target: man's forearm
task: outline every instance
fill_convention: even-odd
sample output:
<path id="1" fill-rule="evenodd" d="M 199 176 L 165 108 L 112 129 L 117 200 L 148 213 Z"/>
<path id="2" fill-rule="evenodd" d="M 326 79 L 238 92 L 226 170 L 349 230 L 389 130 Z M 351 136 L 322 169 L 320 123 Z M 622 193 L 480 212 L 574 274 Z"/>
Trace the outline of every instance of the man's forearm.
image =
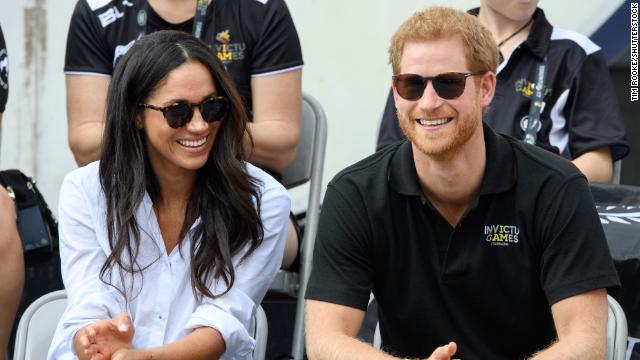
<path id="1" fill-rule="evenodd" d="M 578 360 L 600 360 L 604 358 L 606 350 L 606 341 L 587 335 L 585 336 L 576 336 L 572 338 L 554 342 L 551 346 L 537 353 L 529 359 L 531 360 L 550 360 L 555 359 Z"/>
<path id="2" fill-rule="evenodd" d="M 347 335 L 337 334 L 329 336 L 319 336 L 312 339 L 308 338 L 308 355 L 310 360 L 392 360 L 397 358 L 387 354 L 369 344 Z"/>

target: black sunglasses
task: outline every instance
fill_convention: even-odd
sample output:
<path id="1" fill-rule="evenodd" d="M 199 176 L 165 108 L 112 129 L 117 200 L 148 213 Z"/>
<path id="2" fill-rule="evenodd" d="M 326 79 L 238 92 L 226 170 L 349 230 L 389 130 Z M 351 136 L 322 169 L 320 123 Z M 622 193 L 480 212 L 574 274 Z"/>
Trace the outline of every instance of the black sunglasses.
<path id="1" fill-rule="evenodd" d="M 402 98 L 413 101 L 421 98 L 427 86 L 429 80 L 431 80 L 435 91 L 441 98 L 450 100 L 459 97 L 464 91 L 466 83 L 466 78 L 471 76 L 482 75 L 484 72 L 466 73 L 449 72 L 433 76 L 425 77 L 414 74 L 400 74 L 392 77 L 397 91 Z"/>
<path id="2" fill-rule="evenodd" d="M 143 103 L 138 104 L 142 107 L 162 112 L 168 124 L 172 128 L 179 128 L 185 126 L 192 118 L 194 113 L 193 108 L 198 107 L 203 118 L 208 123 L 216 122 L 222 120 L 228 111 L 228 102 L 226 98 L 219 96 L 205 99 L 200 103 L 190 103 L 183 101 L 164 107 L 160 107 Z"/>

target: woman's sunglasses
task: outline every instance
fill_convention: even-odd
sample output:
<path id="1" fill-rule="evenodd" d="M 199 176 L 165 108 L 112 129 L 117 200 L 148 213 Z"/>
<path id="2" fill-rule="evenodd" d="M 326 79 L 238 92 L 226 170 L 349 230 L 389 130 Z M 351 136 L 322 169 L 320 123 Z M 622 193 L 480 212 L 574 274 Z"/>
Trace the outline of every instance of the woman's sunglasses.
<path id="1" fill-rule="evenodd" d="M 412 101 L 420 99 L 423 95 L 429 81 L 431 80 L 434 89 L 440 98 L 451 100 L 459 97 L 464 91 L 466 83 L 466 78 L 471 76 L 482 75 L 482 72 L 468 73 L 462 73 L 450 72 L 434 76 L 426 77 L 414 74 L 400 74 L 392 77 L 396 89 L 399 95 L 404 99 Z"/>
<path id="2" fill-rule="evenodd" d="M 140 103 L 139 106 L 150 109 L 162 112 L 168 124 L 172 128 L 179 128 L 184 126 L 192 119 L 194 111 L 193 108 L 198 107 L 202 117 L 208 123 L 220 121 L 224 118 L 228 110 L 228 102 L 226 98 L 219 96 L 206 99 L 200 103 L 190 103 L 183 101 L 164 107 L 160 107 L 144 103 Z"/>

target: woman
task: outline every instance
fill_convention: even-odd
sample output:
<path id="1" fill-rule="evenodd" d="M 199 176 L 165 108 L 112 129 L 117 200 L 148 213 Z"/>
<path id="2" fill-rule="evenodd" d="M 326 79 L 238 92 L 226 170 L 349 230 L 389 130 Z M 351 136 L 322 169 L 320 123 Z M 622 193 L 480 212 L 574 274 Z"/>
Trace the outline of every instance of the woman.
<path id="1" fill-rule="evenodd" d="M 68 307 L 60 322 L 49 352 L 49 359 L 74 358 L 74 353 L 81 359 L 173 359 L 250 358 L 254 343 L 248 331 L 251 319 L 281 263 L 290 202 L 286 192 L 276 181 L 257 168 L 243 161 L 242 138 L 246 129 L 247 117 L 238 94 L 223 67 L 207 46 L 187 33 L 161 30 L 138 40 L 117 65 L 108 91 L 105 129 L 101 161 L 73 171 L 63 182 L 60 199 L 60 242 L 63 276 L 68 295 Z"/>

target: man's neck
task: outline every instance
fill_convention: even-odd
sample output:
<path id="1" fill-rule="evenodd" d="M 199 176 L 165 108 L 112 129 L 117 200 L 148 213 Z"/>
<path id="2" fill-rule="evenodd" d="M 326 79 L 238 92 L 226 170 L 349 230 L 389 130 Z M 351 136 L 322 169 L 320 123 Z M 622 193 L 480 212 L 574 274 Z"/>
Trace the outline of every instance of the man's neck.
<path id="1" fill-rule="evenodd" d="M 482 125 L 478 129 L 469 140 L 453 153 L 437 157 L 426 155 L 413 145 L 413 152 L 416 169 L 421 186 L 424 193 L 431 203 L 450 224 L 455 227 L 459 222 L 471 203 L 478 194 L 486 166 L 486 153 Z"/>
<path id="2" fill-rule="evenodd" d="M 478 21 L 491 32 L 496 43 L 499 43 L 521 28 L 528 23 L 530 19 L 526 19 L 519 21 L 508 18 L 497 12 L 488 6 L 481 6 L 478 15 Z M 513 42 L 519 42 L 528 37 L 530 27 L 523 30 L 514 37 Z"/>

